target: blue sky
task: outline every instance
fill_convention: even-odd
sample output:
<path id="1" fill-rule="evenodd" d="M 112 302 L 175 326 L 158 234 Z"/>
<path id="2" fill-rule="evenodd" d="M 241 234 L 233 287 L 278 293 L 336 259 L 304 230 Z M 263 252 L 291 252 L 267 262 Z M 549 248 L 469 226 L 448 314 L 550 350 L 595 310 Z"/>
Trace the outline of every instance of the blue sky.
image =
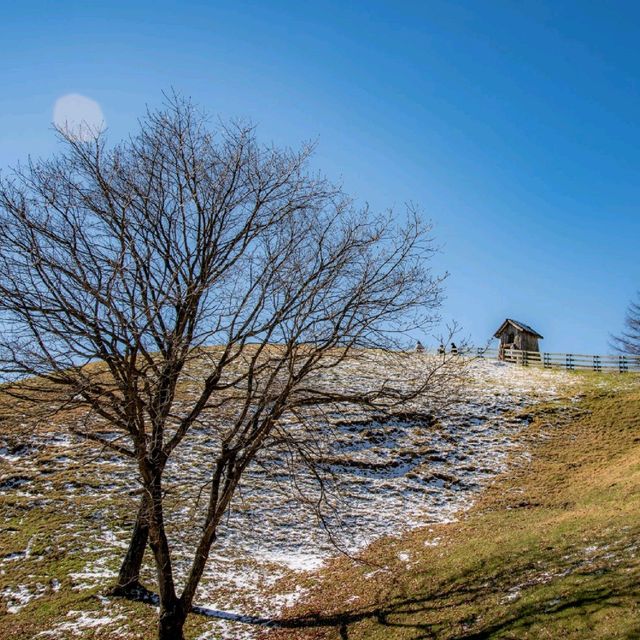
<path id="1" fill-rule="evenodd" d="M 236 2 L 25 2 L 4 5 L 0 33 L 0 167 L 6 167 L 29 155 L 47 156 L 57 148 L 50 124 L 56 98 L 74 92 L 99 102 L 114 141 L 133 130 L 146 105 L 157 105 L 170 87 L 188 95 L 214 115 L 248 118 L 256 123 L 261 140 L 290 145 L 317 139 L 316 167 L 344 184 L 346 191 L 377 209 L 395 208 L 401 214 L 404 202 L 416 202 L 433 222 L 440 252 L 433 264 L 438 271 L 449 271 L 443 315 L 458 320 L 475 343 L 484 343 L 507 315 L 528 323 L 545 335 L 544 350 L 607 353 L 610 332 L 620 330 L 626 306 L 639 287 L 640 189 L 640 4 L 629 2 L 288 2 L 282 1 Z"/>

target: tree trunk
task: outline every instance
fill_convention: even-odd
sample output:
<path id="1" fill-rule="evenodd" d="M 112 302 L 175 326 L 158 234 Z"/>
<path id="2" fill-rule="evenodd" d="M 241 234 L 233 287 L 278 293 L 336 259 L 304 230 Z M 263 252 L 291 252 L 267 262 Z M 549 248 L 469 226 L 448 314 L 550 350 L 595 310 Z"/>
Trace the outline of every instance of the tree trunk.
<path id="1" fill-rule="evenodd" d="M 179 599 L 175 598 L 173 602 L 168 605 L 161 605 L 158 627 L 158 640 L 184 640 L 183 629 L 186 619 L 186 614 Z"/>
<path id="2" fill-rule="evenodd" d="M 184 606 L 182 600 L 176 596 L 170 551 L 164 525 L 161 478 L 162 469 L 152 468 L 142 468 L 145 484 L 149 492 L 148 516 L 149 530 L 149 543 L 154 555 L 159 592 L 160 610 L 158 626 L 158 640 L 184 640 L 183 627 L 187 616 L 188 608 Z"/>
<path id="3" fill-rule="evenodd" d="M 140 582 L 140 572 L 149 534 L 148 511 L 148 495 L 146 490 L 142 495 L 139 509 L 127 553 L 120 568 L 117 583 L 111 590 L 111 595 L 127 597 L 141 597 L 148 591 L 143 588 Z"/>

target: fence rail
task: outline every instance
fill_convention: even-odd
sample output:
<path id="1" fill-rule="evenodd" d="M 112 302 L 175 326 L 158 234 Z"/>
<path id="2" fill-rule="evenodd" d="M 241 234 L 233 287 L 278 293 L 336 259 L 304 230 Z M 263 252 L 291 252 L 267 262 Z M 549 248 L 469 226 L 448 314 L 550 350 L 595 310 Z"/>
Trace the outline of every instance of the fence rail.
<path id="1" fill-rule="evenodd" d="M 513 349 L 503 350 L 501 359 L 499 349 L 487 349 L 477 348 L 477 356 L 482 358 L 497 359 L 518 364 L 524 366 L 540 366 L 546 368 L 563 368 L 569 370 L 617 371 L 622 373 L 632 371 L 640 371 L 640 356 L 628 355 L 592 355 L 568 353 L 559 353 L 524 351 Z"/>

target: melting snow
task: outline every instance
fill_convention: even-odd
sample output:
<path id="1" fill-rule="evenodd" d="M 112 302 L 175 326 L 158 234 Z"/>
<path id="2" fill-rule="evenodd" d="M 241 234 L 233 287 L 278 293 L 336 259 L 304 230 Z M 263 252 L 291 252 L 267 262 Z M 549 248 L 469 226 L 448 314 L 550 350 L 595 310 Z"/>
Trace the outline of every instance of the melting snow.
<path id="1" fill-rule="evenodd" d="M 318 452 L 331 481 L 334 508 L 325 514 L 338 547 L 353 554 L 380 536 L 398 534 L 411 527 L 448 522 L 472 504 L 478 491 L 504 467 L 517 442 L 517 434 L 528 421 L 506 413 L 555 396 L 571 379 L 563 372 L 524 368 L 491 361 L 479 361 L 469 365 L 473 378 L 460 401 L 441 410 L 427 405 L 410 407 L 416 414 L 431 415 L 435 420 L 381 419 L 371 422 L 355 416 L 334 416 L 334 438 L 330 447 Z M 233 508 L 212 551 L 196 600 L 212 610 L 235 610 L 251 616 L 272 616 L 304 594 L 303 589 L 267 596 L 277 579 L 302 571 L 312 571 L 338 552 L 322 527 L 318 527 L 314 512 L 296 499 L 287 478 L 288 460 L 276 449 L 266 451 L 259 464 L 249 470 Z M 179 447 L 167 470 L 168 529 L 175 546 L 174 560 L 178 581 L 188 570 L 199 520 L 193 516 L 193 506 L 210 470 L 208 455 L 211 436 L 204 425 Z M 111 527 L 109 511 L 105 506 L 96 516 L 94 539 L 86 539 L 86 530 L 70 516 L 69 532 L 77 531 L 89 551 L 100 551 L 100 558 L 70 577 L 78 590 L 101 584 L 115 576 L 111 568 L 127 546 L 129 532 Z M 87 453 L 74 439 L 62 435 L 53 442 L 35 442 L 23 450 L 0 449 L 8 476 L 0 476 L 0 492 L 27 495 L 31 484 L 34 447 L 54 455 L 52 463 L 69 474 L 75 460 Z M 97 487 L 83 484 L 82 467 L 65 497 L 70 513 L 86 494 L 105 497 L 133 490 L 131 467 L 112 456 L 90 470 Z M 236 640 L 255 637 L 256 629 L 239 623 L 246 618 L 232 614 L 225 616 L 233 622 L 212 621 L 205 639 L 218 632 L 222 638 Z M 124 616 L 71 611 L 65 627 L 79 631 L 121 621 Z M 32 591 L 19 587 L 1 592 L 10 612 L 25 606 L 34 595 Z M 357 382 L 358 372 L 346 371 L 339 375 L 331 371 L 326 383 Z M 317 498 L 316 486 L 310 477 L 300 476 L 299 483 L 309 498 Z M 8 555 L 1 562 L 25 559 L 31 552 L 31 540 L 24 551 Z M 409 562 L 409 554 L 399 553 L 399 560 Z M 56 578 L 51 587 L 58 590 L 60 583 Z M 41 493 L 28 499 L 47 499 Z M 438 537 L 424 544 L 438 545 Z"/>

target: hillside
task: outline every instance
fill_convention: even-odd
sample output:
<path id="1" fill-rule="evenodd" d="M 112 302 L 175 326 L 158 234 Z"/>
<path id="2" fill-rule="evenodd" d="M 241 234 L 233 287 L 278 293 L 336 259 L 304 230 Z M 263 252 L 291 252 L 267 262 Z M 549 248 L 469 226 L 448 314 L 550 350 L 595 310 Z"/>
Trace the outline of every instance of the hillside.
<path id="1" fill-rule="evenodd" d="M 576 375 L 483 362 L 474 364 L 462 397 L 438 412 L 426 405 L 410 407 L 413 414 L 363 423 L 356 415 L 333 419 L 334 445 L 324 461 L 340 475 L 341 520 L 333 532 L 341 549 L 361 556 L 368 564 L 334 556 L 340 554 L 304 508 L 296 507 L 276 455 L 253 470 L 212 557 L 196 602 L 208 608 L 264 617 L 286 617 L 294 627 L 305 622 L 298 617 L 320 612 L 320 629 L 274 630 L 275 638 L 485 637 L 490 631 L 513 633 L 518 621 L 563 612 L 571 585 L 590 568 L 602 569 L 622 595 L 637 567 L 620 562 L 638 529 L 637 422 L 639 396 L 634 377 Z M 104 597 L 105 587 L 114 575 L 131 526 L 130 506 L 137 488 L 124 462 L 67 435 L 64 415 L 44 424 L 34 421 L 33 407 L 4 403 L 0 452 L 0 635 L 4 638 L 153 638 L 154 608 Z M 171 472 L 177 491 L 167 499 L 177 515 L 188 514 L 200 488 L 208 434 L 196 433 Z M 264 627 L 191 616 L 187 637 L 235 639 L 265 635 Z M 191 531 L 174 527 L 173 534 L 186 545 Z M 188 548 L 180 548 L 175 562 L 186 562 Z M 144 580 L 153 588 L 153 571 L 149 563 Z M 620 600 L 625 619 L 630 593 Z M 585 593 L 595 586 L 585 577 Z"/>
<path id="2" fill-rule="evenodd" d="M 521 434 L 520 445 L 529 449 L 530 460 L 513 466 L 484 492 L 480 500 L 457 523 L 422 528 L 400 537 L 382 540 L 371 546 L 358 563 L 343 559 L 333 562 L 310 587 L 305 601 L 287 612 L 289 630 L 280 630 L 268 636 L 269 640 L 348 638 L 352 640 L 428 638 L 467 640 L 485 638 L 640 638 L 640 390 L 635 378 L 582 376 L 583 395 L 575 402 L 563 399 L 535 407 L 531 425 Z M 309 630 L 295 626 L 314 625 Z"/>

